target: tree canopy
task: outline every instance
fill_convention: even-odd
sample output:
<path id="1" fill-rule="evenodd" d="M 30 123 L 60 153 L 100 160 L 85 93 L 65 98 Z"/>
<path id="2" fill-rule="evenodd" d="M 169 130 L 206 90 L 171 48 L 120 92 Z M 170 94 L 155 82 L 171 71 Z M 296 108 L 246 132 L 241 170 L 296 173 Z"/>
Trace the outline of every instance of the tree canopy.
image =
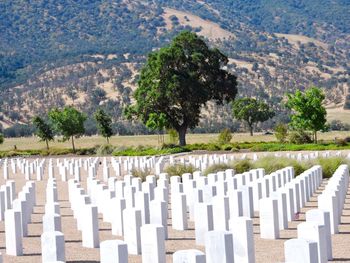
<path id="1" fill-rule="evenodd" d="M 234 117 L 238 120 L 245 121 L 248 126 L 250 131 L 250 135 L 253 136 L 254 124 L 259 122 L 263 122 L 273 117 L 275 112 L 269 107 L 269 105 L 261 101 L 259 101 L 254 98 L 242 98 L 233 102 L 232 109 Z"/>
<path id="2" fill-rule="evenodd" d="M 288 94 L 288 100 L 286 106 L 294 112 L 291 116 L 291 127 L 298 130 L 303 130 L 312 131 L 314 136 L 314 142 L 317 143 L 317 131 L 324 130 L 326 127 L 326 120 L 327 113 L 325 108 L 322 104 L 325 98 L 325 96 L 321 89 L 316 87 L 312 87 L 303 92 L 298 90 L 293 94 Z"/>
<path id="3" fill-rule="evenodd" d="M 37 116 L 36 115 L 33 119 L 33 125 L 34 125 L 36 129 L 35 134 L 39 137 L 41 141 L 45 141 L 47 149 L 49 149 L 49 145 L 48 142 L 54 140 L 54 133 L 49 123 L 46 123 L 41 117 Z"/>
<path id="4" fill-rule="evenodd" d="M 82 113 L 72 107 L 65 107 L 62 111 L 56 108 L 51 110 L 48 115 L 52 123 L 55 130 L 63 136 L 64 141 L 71 139 L 73 151 L 75 151 L 74 137 L 78 137 L 84 134 L 85 130 L 84 123 L 87 117 Z"/>
<path id="5" fill-rule="evenodd" d="M 199 123 L 201 107 L 211 100 L 219 104 L 233 100 L 237 92 L 237 84 L 236 77 L 228 72 L 223 68 L 228 62 L 228 58 L 217 49 L 210 49 L 204 41 L 194 33 L 184 31 L 174 38 L 171 44 L 155 52 L 149 54 L 147 62 L 142 69 L 137 89 L 134 94 L 136 104 L 127 108 L 125 112 L 128 117 L 134 116 L 141 120 L 146 125 L 151 117 L 154 121 L 155 116 L 164 116 L 167 128 L 173 128 L 178 132 L 180 145 L 186 145 L 186 133 L 188 128 L 193 128 Z"/>
<path id="6" fill-rule="evenodd" d="M 94 118 L 96 121 L 98 130 L 101 135 L 106 138 L 108 144 L 109 142 L 109 138 L 113 135 L 112 122 L 112 118 L 102 109 L 98 109 L 94 114 Z"/>

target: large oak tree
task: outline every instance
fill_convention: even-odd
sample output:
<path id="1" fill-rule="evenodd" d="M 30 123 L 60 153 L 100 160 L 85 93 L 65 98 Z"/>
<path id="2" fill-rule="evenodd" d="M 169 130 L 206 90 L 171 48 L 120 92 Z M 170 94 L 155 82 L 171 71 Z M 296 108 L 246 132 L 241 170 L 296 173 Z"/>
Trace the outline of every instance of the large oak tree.
<path id="1" fill-rule="evenodd" d="M 228 72 L 224 68 L 228 62 L 228 58 L 217 49 L 213 49 L 209 48 L 203 39 L 199 37 L 194 33 L 186 31 L 175 37 L 169 46 L 164 47 L 157 51 L 149 54 L 147 62 L 141 71 L 138 87 L 134 94 L 136 104 L 127 108 L 125 112 L 128 117 L 135 116 L 146 124 L 151 116 L 165 116 L 167 128 L 173 128 L 179 133 L 179 145 L 186 145 L 186 133 L 188 128 L 193 128 L 199 123 L 201 107 L 211 100 L 219 104 L 230 101 L 235 98 L 237 91 L 237 84 L 236 77 Z"/>

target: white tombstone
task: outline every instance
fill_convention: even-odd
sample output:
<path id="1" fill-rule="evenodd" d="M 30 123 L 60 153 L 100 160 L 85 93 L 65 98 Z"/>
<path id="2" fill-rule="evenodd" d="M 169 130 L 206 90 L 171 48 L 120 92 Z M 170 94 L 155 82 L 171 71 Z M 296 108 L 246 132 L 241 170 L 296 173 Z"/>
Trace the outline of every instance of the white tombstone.
<path id="1" fill-rule="evenodd" d="M 230 219 L 229 228 L 233 235 L 234 251 L 234 258 L 236 262 L 245 263 L 254 263 L 255 261 L 254 233 L 253 232 L 253 222 L 251 218 L 245 217 L 235 217 Z"/>
<path id="2" fill-rule="evenodd" d="M 110 202 L 110 208 L 112 229 L 112 233 L 113 235 L 122 236 L 123 234 L 123 211 L 126 207 L 126 204 L 125 199 L 116 197 L 114 198 L 112 198 Z"/>
<path id="3" fill-rule="evenodd" d="M 61 216 L 58 214 L 45 214 L 43 217 L 43 232 L 52 232 L 56 231 L 60 232 L 61 230 Z"/>
<path id="4" fill-rule="evenodd" d="M 142 222 L 142 226 L 144 224 L 149 224 L 150 222 L 149 200 L 149 195 L 148 193 L 140 192 L 136 192 L 135 197 L 135 207 L 136 209 L 141 211 Z"/>
<path id="5" fill-rule="evenodd" d="M 292 239 L 288 240 L 284 243 L 285 263 L 318 263 L 318 255 L 317 242 L 312 241 L 304 239 L 298 239 L 300 238 L 296 239 Z"/>
<path id="6" fill-rule="evenodd" d="M 166 202 L 162 201 L 154 200 L 150 202 L 150 222 L 151 224 L 155 224 L 162 225 L 164 228 L 164 235 L 165 239 L 168 239 L 167 220 L 167 215 L 168 211 L 167 210 L 167 206 Z"/>
<path id="7" fill-rule="evenodd" d="M 212 200 L 213 210 L 214 230 L 228 231 L 226 230 L 228 230 L 229 216 L 230 216 L 229 211 L 229 199 L 228 197 L 218 196 L 214 196 Z"/>
<path id="8" fill-rule="evenodd" d="M 238 190 L 229 190 L 228 193 L 229 200 L 230 218 L 233 217 L 243 216 L 243 204 L 242 195 L 242 191 Z"/>
<path id="9" fill-rule="evenodd" d="M 233 241 L 233 237 L 231 232 L 225 231 L 209 231 L 206 235 L 205 239 L 206 239 L 205 243 L 206 263 L 215 263 L 219 262 L 224 263 L 234 263 Z"/>
<path id="10" fill-rule="evenodd" d="M 22 239 L 21 215 L 21 213 L 12 209 L 10 209 L 5 212 L 5 236 L 6 250 L 6 254 L 15 256 L 19 256 L 23 254 Z"/>
<path id="11" fill-rule="evenodd" d="M 127 245 L 124 241 L 118 240 L 107 240 L 100 243 L 100 262 L 103 263 L 127 263 L 128 261 L 128 250 Z"/>
<path id="12" fill-rule="evenodd" d="M 140 230 L 142 221 L 141 220 L 141 211 L 133 208 L 127 208 L 123 210 L 124 237 L 124 241 L 127 243 L 128 247 L 128 252 L 129 254 L 138 255 L 141 253 L 141 239 Z"/>
<path id="13" fill-rule="evenodd" d="M 175 230 L 185 230 L 188 228 L 187 213 L 186 199 L 186 195 L 184 194 L 176 193 L 178 194 L 172 194 L 172 200 L 171 206 L 172 204 L 172 228 Z"/>
<path id="14" fill-rule="evenodd" d="M 327 262 L 327 247 L 326 239 L 325 226 L 312 222 L 304 222 L 302 223 L 301 223 L 297 226 L 298 238 L 302 238 L 308 240 L 313 241 L 317 243 L 318 257 L 318 261 L 319 263 L 323 263 Z"/>
<path id="15" fill-rule="evenodd" d="M 56 231 L 52 231 L 54 232 L 44 232 L 41 236 L 42 263 L 50 262 L 61 261 L 65 262 L 65 244 L 64 237 L 63 233 Z"/>
<path id="16" fill-rule="evenodd" d="M 97 207 L 92 205 L 85 205 L 83 212 L 84 213 L 82 231 L 82 245 L 83 247 L 94 248 L 98 248 L 99 246 L 99 233 L 98 218 Z"/>
<path id="17" fill-rule="evenodd" d="M 164 228 L 162 225 L 152 224 L 146 224 L 141 227 L 141 240 L 142 262 L 145 263 L 161 263 L 165 262 L 165 257 L 166 253 L 165 248 Z"/>
<path id="18" fill-rule="evenodd" d="M 332 234 L 336 234 L 339 232 L 338 227 L 339 221 L 338 212 L 338 208 L 337 199 L 335 196 L 328 193 L 324 193 L 318 196 L 318 208 L 322 210 L 327 211 L 330 213 L 330 218 L 331 232 Z"/>
<path id="19" fill-rule="evenodd" d="M 333 259 L 332 252 L 332 241 L 331 234 L 330 219 L 330 215 L 328 211 L 324 211 L 319 209 L 312 209 L 308 211 L 307 211 L 305 217 L 306 215 L 306 222 L 314 222 L 320 225 L 324 225 L 325 229 L 326 240 L 327 252 L 327 256 L 328 260 L 332 260 Z"/>
<path id="20" fill-rule="evenodd" d="M 189 249 L 191 250 L 182 250 L 176 251 L 173 255 L 173 263 L 205 263 L 206 261 L 205 254 L 202 252 L 198 250 L 194 249 Z"/>
<path id="21" fill-rule="evenodd" d="M 268 198 L 262 198 L 259 203 L 260 211 L 259 215 L 260 219 L 260 237 L 266 239 L 278 239 L 279 237 L 279 231 L 278 210 L 278 202 L 276 199 Z"/>
<path id="22" fill-rule="evenodd" d="M 197 203 L 194 210 L 195 212 L 195 233 L 196 245 L 204 245 L 205 243 L 205 236 L 208 231 L 212 231 L 214 229 L 213 220 L 213 209 L 211 204 L 203 203 Z"/>

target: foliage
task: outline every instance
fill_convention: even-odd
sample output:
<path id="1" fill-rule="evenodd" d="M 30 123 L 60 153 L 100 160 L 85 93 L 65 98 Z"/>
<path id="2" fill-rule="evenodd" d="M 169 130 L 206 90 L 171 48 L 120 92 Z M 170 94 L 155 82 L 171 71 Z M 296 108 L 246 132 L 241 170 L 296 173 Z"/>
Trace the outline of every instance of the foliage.
<path id="1" fill-rule="evenodd" d="M 178 134 L 175 129 L 168 129 L 167 132 L 169 136 L 169 140 L 170 144 L 175 144 L 177 143 L 179 138 L 178 139 Z"/>
<path id="2" fill-rule="evenodd" d="M 326 127 L 326 117 L 327 113 L 325 108 L 322 104 L 325 98 L 325 96 L 321 89 L 314 87 L 312 87 L 304 92 L 297 90 L 294 95 L 292 94 L 288 94 L 288 101 L 286 105 L 289 109 L 293 110 L 293 114 L 291 117 L 291 125 L 294 129 L 307 130 L 312 131 L 314 135 L 314 142 L 317 143 L 317 131 L 324 130 Z"/>
<path id="3" fill-rule="evenodd" d="M 109 144 L 106 144 L 102 145 L 98 147 L 96 147 L 97 151 L 96 149 L 96 155 L 99 156 L 111 155 L 115 150 L 115 147 Z"/>
<path id="4" fill-rule="evenodd" d="M 174 164 L 176 165 L 171 165 L 166 167 L 165 170 L 165 172 L 169 174 L 169 176 L 180 176 L 185 173 L 192 173 L 196 170 L 194 166 L 190 165 L 178 164 Z"/>
<path id="5" fill-rule="evenodd" d="M 221 163 L 223 164 L 214 164 L 205 169 L 203 173 L 205 175 L 207 175 L 211 173 L 216 173 L 220 171 L 224 171 L 228 169 L 232 169 L 232 165 Z"/>
<path id="6" fill-rule="evenodd" d="M 288 166 L 292 166 L 294 169 L 296 175 L 300 174 L 311 167 L 312 166 L 305 162 L 301 162 L 294 159 L 279 157 L 263 157 L 254 162 L 254 167 L 257 168 L 264 168 L 267 175 L 273 172 L 284 168 Z"/>
<path id="7" fill-rule="evenodd" d="M 113 135 L 112 124 L 112 120 L 110 116 L 102 109 L 98 109 L 95 113 L 94 115 L 94 119 L 96 120 L 98 130 L 101 135 L 106 138 L 108 144 L 109 142 L 109 138 Z"/>
<path id="8" fill-rule="evenodd" d="M 350 165 L 349 160 L 345 159 L 347 158 L 337 157 L 332 157 L 328 158 L 319 158 L 316 160 L 314 160 L 311 162 L 314 166 L 315 165 L 317 164 L 322 166 L 323 178 L 329 178 L 333 175 L 336 170 L 341 164 L 345 164 Z"/>
<path id="9" fill-rule="evenodd" d="M 50 124 L 46 122 L 41 118 L 39 116 L 35 116 L 33 119 L 33 124 L 36 128 L 36 134 L 40 139 L 41 141 L 45 141 L 47 149 L 49 150 L 49 146 L 48 142 L 54 140 L 54 133 Z"/>
<path id="10" fill-rule="evenodd" d="M 236 173 L 242 173 L 250 170 L 254 168 L 253 167 L 252 161 L 251 161 L 247 159 L 243 159 L 243 160 L 234 161 L 232 167 L 234 169 Z"/>
<path id="11" fill-rule="evenodd" d="M 140 178 L 142 182 L 145 182 L 146 181 L 146 177 L 149 175 L 151 175 L 151 169 L 148 168 L 144 169 L 138 169 L 134 168 L 131 170 L 131 174 L 135 177 L 136 177 Z"/>
<path id="12" fill-rule="evenodd" d="M 254 98 L 242 98 L 233 102 L 232 107 L 233 114 L 236 119 L 246 122 L 249 128 L 251 136 L 253 136 L 253 132 L 254 124 L 266 121 L 274 116 L 274 110 L 270 109 L 269 105 L 261 101 L 259 101 Z"/>
<path id="13" fill-rule="evenodd" d="M 274 133 L 276 137 L 277 140 L 282 143 L 286 142 L 286 141 L 288 134 L 288 127 L 287 125 L 283 123 L 280 123 L 276 125 L 274 129 Z"/>
<path id="14" fill-rule="evenodd" d="M 194 33 L 184 31 L 174 38 L 170 45 L 162 48 L 158 51 L 149 54 L 146 65 L 142 68 L 137 90 L 134 95 L 137 104 L 126 108 L 126 115 L 130 118 L 133 116 L 139 119 L 144 123 L 147 124 L 154 114 L 159 115 L 164 114 L 167 127 L 177 130 L 179 137 L 179 144 L 182 146 L 186 145 L 186 135 L 187 129 L 196 127 L 199 121 L 201 107 L 210 100 L 214 100 L 219 104 L 234 99 L 237 92 L 237 84 L 235 76 L 222 69 L 228 62 L 228 58 L 216 49 L 210 49 L 204 41 Z"/>
<path id="15" fill-rule="evenodd" d="M 34 129 L 33 125 L 29 125 L 16 123 L 16 124 L 8 128 L 4 129 L 3 133 L 5 137 L 9 138 L 14 137 L 21 137 L 30 136 L 34 133 L 35 127 Z"/>
<path id="16" fill-rule="evenodd" d="M 296 131 L 295 131 L 291 133 L 290 132 L 289 139 L 290 143 L 298 144 L 302 144 L 311 143 L 312 141 L 310 134 L 304 131 L 300 130 Z"/>
<path id="17" fill-rule="evenodd" d="M 82 113 L 72 107 L 66 107 L 62 110 L 56 109 L 52 109 L 49 113 L 49 117 L 52 123 L 55 130 L 63 136 L 63 140 L 67 140 L 71 139 L 73 151 L 75 151 L 74 138 L 83 135 L 85 130 L 84 125 L 85 119 L 86 121 L 86 116 Z"/>
<path id="18" fill-rule="evenodd" d="M 0 133 L 0 143 L 1 145 L 4 141 L 4 137 L 3 134 Z"/>
<path id="19" fill-rule="evenodd" d="M 229 144 L 232 139 L 232 135 L 230 130 L 227 128 L 223 130 L 219 133 L 218 140 L 219 144 Z"/>
<path id="20" fill-rule="evenodd" d="M 349 131 L 350 129 L 350 125 L 339 120 L 332 120 L 329 124 L 329 126 L 330 130 L 335 131 Z"/>
<path id="21" fill-rule="evenodd" d="M 146 125 L 146 127 L 154 131 L 157 130 L 158 132 L 158 144 L 164 144 L 164 137 L 163 132 L 167 122 L 165 114 L 163 113 L 158 114 L 154 113 L 150 113 L 149 116 L 149 117 L 145 125 Z"/>
<path id="22" fill-rule="evenodd" d="M 126 148 L 117 148 L 113 153 L 114 156 L 143 156 L 162 155 L 166 155 L 179 153 L 184 152 L 188 152 L 189 150 L 185 148 L 181 147 L 174 147 L 162 149 L 155 148 L 149 147 L 145 147 L 139 146 L 141 147 L 134 148 L 130 147 Z"/>

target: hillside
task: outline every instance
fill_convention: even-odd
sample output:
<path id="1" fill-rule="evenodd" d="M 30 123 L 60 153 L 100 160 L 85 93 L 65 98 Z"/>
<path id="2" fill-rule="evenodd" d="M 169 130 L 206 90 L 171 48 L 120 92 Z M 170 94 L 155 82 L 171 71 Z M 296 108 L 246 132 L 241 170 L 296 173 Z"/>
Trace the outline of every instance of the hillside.
<path id="1" fill-rule="evenodd" d="M 122 119 L 122 108 L 132 102 L 132 92 L 136 85 L 138 73 L 148 53 L 166 44 L 181 30 L 193 30 L 206 39 L 210 45 L 220 48 L 230 59 L 229 69 L 238 76 L 240 85 L 239 90 L 240 96 L 252 96 L 261 98 L 273 104 L 279 113 L 276 119 L 283 119 L 285 115 L 280 105 L 285 93 L 315 85 L 325 88 L 328 107 L 333 109 L 350 108 L 349 86 L 350 56 L 349 1 L 336 0 L 326 6 L 322 0 L 280 0 L 278 8 L 274 10 L 274 1 L 265 1 L 263 6 L 260 1 L 170 1 L 133 1 L 129 0 L 117 1 L 108 0 L 80 1 L 69 0 L 24 2 L 6 0 L 0 2 L 0 22 L 0 122 L 4 129 L 16 123 L 28 123 L 34 114 L 43 114 L 53 107 L 74 105 L 90 115 L 99 106 L 103 106 L 110 112 L 117 123 L 115 128 L 118 133 L 143 133 L 147 130 L 138 123 L 129 124 Z M 220 109 L 209 103 L 203 111 L 203 119 L 197 131 L 211 131 L 229 125 L 233 128 L 239 127 L 232 119 L 228 105 Z M 87 124 L 94 133 L 92 120 Z"/>

